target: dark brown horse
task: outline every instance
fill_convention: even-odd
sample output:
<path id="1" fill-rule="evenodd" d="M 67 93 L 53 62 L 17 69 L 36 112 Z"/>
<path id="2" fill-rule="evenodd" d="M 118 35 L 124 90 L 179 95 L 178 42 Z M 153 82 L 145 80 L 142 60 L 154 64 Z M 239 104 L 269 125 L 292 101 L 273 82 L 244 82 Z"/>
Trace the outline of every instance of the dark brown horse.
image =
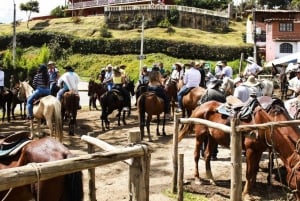
<path id="1" fill-rule="evenodd" d="M 98 100 L 100 104 L 100 97 L 107 91 L 105 85 L 101 83 L 98 83 L 93 80 L 90 80 L 88 84 L 88 96 L 90 97 L 89 102 L 89 109 L 91 112 L 91 107 L 95 108 L 96 110 L 100 110 L 97 107 L 96 101 Z"/>
<path id="2" fill-rule="evenodd" d="M 7 121 L 10 122 L 11 108 L 13 98 L 13 94 L 11 90 L 7 89 L 6 89 L 0 93 L 0 108 L 2 108 L 3 113 L 2 118 L 2 122 L 4 122 L 6 113 L 7 115 Z"/>
<path id="3" fill-rule="evenodd" d="M 175 108 L 175 104 L 176 106 L 175 102 L 177 102 L 177 94 L 178 90 L 177 85 L 177 81 L 173 79 L 169 78 L 170 79 L 167 79 L 165 84 L 164 87 L 165 85 L 165 90 L 168 97 L 170 101 L 171 105 L 172 112 L 172 116 L 174 116 Z"/>
<path id="4" fill-rule="evenodd" d="M 69 130 L 69 135 L 74 135 L 75 131 L 75 127 L 77 124 L 76 120 L 77 116 L 77 112 L 79 105 L 80 98 L 79 95 L 71 91 L 69 91 L 64 93 L 61 104 L 61 111 L 62 115 L 61 115 L 64 119 L 70 121 L 68 122 Z"/>
<path id="5" fill-rule="evenodd" d="M 83 197 L 82 172 L 77 172 L 71 174 L 57 177 L 36 183 L 14 188 L 13 189 L 0 192 L 0 199 L 10 201 L 27 201 L 31 200 L 50 201 L 83 201 Z M 26 145 L 14 155 L 8 156 L 2 156 L 0 159 L 0 169 L 4 169 L 22 166 L 31 163 L 39 163 L 66 159 L 73 156 L 69 150 L 62 144 L 56 140 L 50 137 L 29 141 L 28 137 L 29 133 L 19 133 L 18 136 L 10 137 L 1 140 L 1 144 L 8 144 L 13 143 Z"/>
<path id="6" fill-rule="evenodd" d="M 152 115 L 157 115 L 157 122 L 156 135 L 160 135 L 159 131 L 160 115 L 160 114 L 164 112 L 164 103 L 163 99 L 159 98 L 155 93 L 151 92 L 145 92 L 138 97 L 137 107 L 138 111 L 140 128 L 141 134 L 141 138 L 143 141 L 144 133 L 144 126 L 146 126 L 149 141 L 152 141 L 150 133 L 150 124 L 152 117 Z M 165 134 L 166 136 L 165 129 L 165 114 L 164 114 L 162 131 L 164 136 Z M 145 122 L 145 118 L 147 112 L 147 119 Z"/>
<path id="7" fill-rule="evenodd" d="M 279 153 L 279 156 L 285 165 L 288 173 L 287 176 L 287 182 L 290 188 L 295 191 L 298 200 L 299 199 L 300 193 L 298 189 L 300 182 L 298 179 L 300 175 L 299 170 L 299 160 L 300 160 L 298 143 L 299 137 L 293 128 L 286 127 L 282 128 L 261 129 L 250 132 L 257 137 L 253 138 L 243 136 L 243 147 L 246 152 L 246 161 L 247 165 L 246 174 L 246 181 L 243 192 L 243 195 L 248 195 L 253 188 L 256 182 L 256 178 L 259 167 L 259 162 L 263 152 L 272 147 L 275 151 Z M 198 169 L 198 161 L 200 157 L 200 147 L 203 141 L 207 136 L 208 140 L 208 145 L 205 151 L 205 160 L 206 172 L 209 179 L 214 183 L 214 179 L 211 172 L 210 159 L 211 154 L 215 147 L 219 144 L 228 148 L 230 144 L 230 133 L 225 133 L 219 129 L 209 128 L 203 125 L 198 125 L 186 124 L 180 132 L 179 141 L 194 127 L 196 138 L 195 157 L 194 155 L 195 165 L 195 180 L 201 184 Z M 230 121 L 227 116 L 224 115 L 217 112 L 217 108 L 222 104 L 215 101 L 209 101 L 196 108 L 190 117 L 196 118 L 200 118 L 228 125 Z M 236 114 L 240 119 L 240 124 L 255 124 L 266 123 L 272 121 L 274 117 L 270 116 L 260 105 L 256 99 L 253 99 L 239 111 L 244 111 L 250 108 L 254 108 L 253 112 L 248 116 L 242 118 L 241 112 Z"/>

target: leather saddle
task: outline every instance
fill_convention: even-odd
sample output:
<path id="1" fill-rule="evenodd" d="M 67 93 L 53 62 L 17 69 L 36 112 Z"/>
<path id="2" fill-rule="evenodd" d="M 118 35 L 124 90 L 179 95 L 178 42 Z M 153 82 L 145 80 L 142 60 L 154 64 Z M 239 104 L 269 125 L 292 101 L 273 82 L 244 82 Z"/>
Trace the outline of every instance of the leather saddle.
<path id="1" fill-rule="evenodd" d="M 26 131 L 20 131 L 5 137 L 4 136 L 0 136 L 0 158 L 2 158 L 14 155 L 22 148 L 28 143 L 32 140 L 28 137 L 30 133 Z"/>

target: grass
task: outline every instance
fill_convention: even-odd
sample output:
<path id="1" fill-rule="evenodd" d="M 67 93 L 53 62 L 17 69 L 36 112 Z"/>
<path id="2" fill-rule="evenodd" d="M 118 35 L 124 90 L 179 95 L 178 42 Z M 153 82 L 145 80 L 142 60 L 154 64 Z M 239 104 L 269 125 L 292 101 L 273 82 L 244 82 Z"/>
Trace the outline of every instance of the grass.
<path id="1" fill-rule="evenodd" d="M 185 191 L 183 195 L 184 201 L 208 201 L 208 199 L 206 197 L 199 195 L 186 192 Z M 168 196 L 168 197 L 173 199 L 176 200 L 177 200 L 177 194 L 173 194 L 170 189 L 167 190 L 163 193 Z"/>
<path id="2" fill-rule="evenodd" d="M 182 28 L 172 27 L 175 29 L 175 33 L 171 34 L 167 33 L 165 28 L 150 28 L 144 30 L 144 38 L 152 38 L 165 39 L 179 41 L 184 41 L 188 42 L 204 44 L 227 45 L 235 46 L 246 45 L 242 40 L 242 33 L 245 32 L 245 23 L 241 22 L 230 22 L 230 27 L 229 25 L 230 32 L 226 33 L 216 33 L 204 31 L 197 29 L 186 28 Z M 54 32 L 60 32 L 74 35 L 79 37 L 96 38 L 100 38 L 100 29 L 104 24 L 104 16 L 94 16 L 92 17 L 80 17 L 81 21 L 77 24 L 73 23 L 72 18 L 62 18 L 47 20 L 40 20 L 30 21 L 29 26 L 32 31 L 37 30 L 49 31 Z M 141 29 L 126 30 L 128 31 L 113 30 L 109 30 L 112 34 L 113 38 L 118 39 L 141 38 Z M 0 35 L 7 34 L 12 34 L 12 24 L 0 24 Z M 25 32 L 29 31 L 26 26 L 26 22 L 23 22 L 16 28 L 16 32 Z"/>

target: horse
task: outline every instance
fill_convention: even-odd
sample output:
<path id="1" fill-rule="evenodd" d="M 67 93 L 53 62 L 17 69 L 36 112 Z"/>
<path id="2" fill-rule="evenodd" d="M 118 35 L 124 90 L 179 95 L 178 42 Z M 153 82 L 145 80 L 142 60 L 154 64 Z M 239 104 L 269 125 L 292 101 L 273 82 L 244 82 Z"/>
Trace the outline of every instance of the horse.
<path id="1" fill-rule="evenodd" d="M 98 100 L 100 104 L 100 97 L 107 91 L 105 85 L 101 83 L 98 83 L 93 80 L 90 80 L 88 84 L 88 96 L 90 97 L 89 102 L 89 109 L 91 112 L 91 106 L 97 110 L 100 110 L 97 108 L 96 101 L 97 100 Z"/>
<path id="2" fill-rule="evenodd" d="M 165 89 L 167 95 L 170 100 L 172 110 L 172 114 L 174 114 L 171 116 L 174 116 L 175 106 L 175 102 L 177 102 L 177 94 L 178 90 L 177 85 L 177 81 L 173 79 L 169 78 L 170 79 L 167 79 L 164 85 Z"/>
<path id="3" fill-rule="evenodd" d="M 53 127 L 53 119 L 55 122 L 55 133 L 57 138 L 58 136 L 59 141 L 62 141 L 63 137 L 62 119 L 61 112 L 61 104 L 59 100 L 55 97 L 51 95 L 49 95 L 44 97 L 40 98 L 38 103 L 34 105 L 33 110 L 33 117 L 40 121 L 38 121 L 38 125 L 37 127 L 39 135 L 41 132 L 40 126 L 41 122 L 40 120 L 45 119 L 48 127 L 50 131 L 50 136 L 54 136 Z M 24 82 L 19 82 L 20 86 L 19 93 L 18 97 L 21 99 L 27 99 L 33 92 L 33 88 L 29 85 L 28 81 L 22 81 Z M 33 137 L 34 136 L 33 131 L 34 133 L 33 120 L 31 120 L 30 123 L 31 133 L 31 137 Z"/>
<path id="4" fill-rule="evenodd" d="M 124 88 L 129 92 L 130 96 L 134 96 L 135 94 L 134 88 L 135 90 L 134 80 L 130 80 L 130 78 L 125 85 Z M 131 97 L 130 100 L 129 107 L 128 116 L 130 116 L 131 112 Z"/>
<path id="5" fill-rule="evenodd" d="M 298 200 L 300 197 L 300 192 L 296 190 L 300 184 L 299 176 L 299 158 L 300 160 L 298 143 L 299 139 L 297 132 L 289 127 L 284 128 L 259 129 L 251 132 L 248 135 L 256 137 L 245 137 L 243 134 L 243 147 L 246 152 L 246 162 L 247 166 L 246 171 L 246 181 L 243 192 L 243 196 L 249 195 L 253 189 L 255 183 L 259 165 L 259 163 L 262 153 L 271 146 L 275 151 L 279 153 L 279 156 L 285 165 L 288 174 L 286 179 L 289 186 L 296 194 Z M 200 156 L 200 146 L 205 138 L 208 138 L 208 144 L 205 151 L 205 158 L 206 174 L 211 183 L 215 184 L 215 182 L 211 172 L 210 157 L 213 149 L 219 144 L 229 148 L 230 142 L 230 134 L 217 129 L 207 127 L 203 125 L 199 125 L 185 124 L 179 135 L 179 141 L 194 127 L 196 138 L 196 145 L 194 154 L 195 166 L 195 178 L 197 183 L 201 185 L 198 169 L 198 163 Z M 271 122 L 275 117 L 268 114 L 259 103 L 256 98 L 251 98 L 244 107 L 241 108 L 239 113 L 234 114 L 239 118 L 240 124 L 257 124 Z M 224 124 L 229 125 L 229 121 L 228 116 L 217 112 L 217 108 L 221 106 L 221 103 L 214 101 L 209 101 L 197 107 L 193 112 L 191 116 L 193 118 L 200 118 Z M 241 111 L 248 111 L 248 113 L 244 113 Z M 279 121 L 279 116 L 275 118 Z"/>
<path id="6" fill-rule="evenodd" d="M 187 116 L 190 116 L 193 110 L 198 106 L 198 102 L 204 94 L 206 91 L 206 89 L 201 87 L 194 87 L 196 88 L 192 88 L 187 94 L 183 96 L 182 102 L 183 108 L 182 107 L 183 111 L 182 116 L 185 117 L 185 111 L 187 112 Z"/>
<path id="7" fill-rule="evenodd" d="M 110 129 L 110 123 L 108 119 L 108 115 L 110 115 L 114 110 L 118 110 L 117 119 L 118 117 L 118 126 L 120 126 L 121 113 L 124 106 L 124 99 L 118 90 L 114 89 L 113 90 L 105 92 L 101 97 L 100 100 L 102 111 L 100 118 L 102 123 L 102 129 L 104 132 L 106 127 L 106 129 Z M 125 116 L 126 111 L 123 111 L 122 118 L 123 124 L 126 125 Z"/>
<path id="8" fill-rule="evenodd" d="M 61 116 L 69 120 L 68 127 L 69 125 L 69 135 L 74 135 L 75 129 L 76 124 L 77 124 L 76 120 L 77 116 L 77 112 L 79 104 L 80 99 L 79 94 L 77 94 L 72 91 L 69 91 L 64 93 L 61 104 Z"/>
<path id="9" fill-rule="evenodd" d="M 29 132 L 19 132 L 0 140 L 1 145 L 6 145 L 10 150 L 12 145 L 20 144 L 24 147 L 18 147 L 20 151 L 15 151 L 16 153 L 12 154 L 14 151 L 10 151 L 9 155 L 1 156 L 0 161 L 0 168 L 1 170 L 10 168 L 23 166 L 29 164 L 39 163 L 65 159 L 73 157 L 72 153 L 61 143 L 50 137 L 46 137 L 39 139 L 31 140 L 28 138 Z M 26 185 L 9 189 L 0 192 L 0 199 L 10 201 L 20 201 L 18 200 L 27 201 L 31 200 L 54 201 L 83 201 L 83 193 L 82 172 L 76 172 L 71 174 L 61 176 L 31 184 Z"/>
<path id="10" fill-rule="evenodd" d="M 10 122 L 11 108 L 12 103 L 13 95 L 12 91 L 8 89 L 6 89 L 0 93 L 0 109 L 1 107 L 3 112 L 2 117 L 2 122 L 4 122 L 6 113 L 7 113 L 7 121 Z"/>
<path id="11" fill-rule="evenodd" d="M 233 95 L 234 91 L 234 82 L 231 78 L 227 77 L 224 77 L 222 81 L 222 83 L 220 87 L 225 93 L 225 96 Z"/>
<path id="12" fill-rule="evenodd" d="M 19 104 L 20 106 L 20 111 L 21 119 L 25 119 L 26 117 L 26 99 L 21 99 L 18 97 L 19 89 L 19 84 L 15 84 L 17 85 L 11 90 L 13 94 L 12 103 L 12 107 L 11 109 L 12 117 L 15 121 L 16 120 L 14 112 L 17 105 Z"/>
<path id="13" fill-rule="evenodd" d="M 141 94 L 137 101 L 137 105 L 139 120 L 141 136 L 141 140 L 143 140 L 144 136 L 144 127 L 145 125 L 147 129 L 148 139 L 150 141 L 152 141 L 150 133 L 150 124 L 152 117 L 152 115 L 157 115 L 157 122 L 156 135 L 160 135 L 159 131 L 160 115 L 160 114 L 164 112 L 164 103 L 163 99 L 159 98 L 154 92 L 143 92 L 145 93 Z M 164 136 L 166 135 L 165 130 L 165 122 L 166 122 L 165 118 L 165 114 L 164 113 L 162 132 Z M 145 120 L 145 113 L 147 113 L 147 119 L 145 123 Z"/>

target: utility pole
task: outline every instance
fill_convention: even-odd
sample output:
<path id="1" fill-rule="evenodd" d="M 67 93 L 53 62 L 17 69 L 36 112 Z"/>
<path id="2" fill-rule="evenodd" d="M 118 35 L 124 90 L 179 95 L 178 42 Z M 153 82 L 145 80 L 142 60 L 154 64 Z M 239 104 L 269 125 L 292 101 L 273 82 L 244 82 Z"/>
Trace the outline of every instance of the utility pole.
<path id="1" fill-rule="evenodd" d="M 139 73 L 141 73 L 141 71 L 143 63 L 144 56 L 143 53 L 144 37 L 144 14 L 142 17 L 142 25 L 141 29 L 142 27 L 141 36 L 141 46 L 139 60 L 140 60 Z"/>
<path id="2" fill-rule="evenodd" d="M 254 42 L 253 49 L 253 57 L 256 64 L 257 62 L 257 53 L 256 38 L 256 23 L 255 19 L 256 21 L 255 16 L 255 0 L 252 0 L 252 21 L 253 25 L 252 23 L 253 27 L 253 44 Z"/>
<path id="3" fill-rule="evenodd" d="M 14 0 L 13 0 L 14 4 L 14 8 L 13 23 L 13 67 L 15 70 L 16 65 L 15 67 L 16 55 L 16 5 Z"/>

